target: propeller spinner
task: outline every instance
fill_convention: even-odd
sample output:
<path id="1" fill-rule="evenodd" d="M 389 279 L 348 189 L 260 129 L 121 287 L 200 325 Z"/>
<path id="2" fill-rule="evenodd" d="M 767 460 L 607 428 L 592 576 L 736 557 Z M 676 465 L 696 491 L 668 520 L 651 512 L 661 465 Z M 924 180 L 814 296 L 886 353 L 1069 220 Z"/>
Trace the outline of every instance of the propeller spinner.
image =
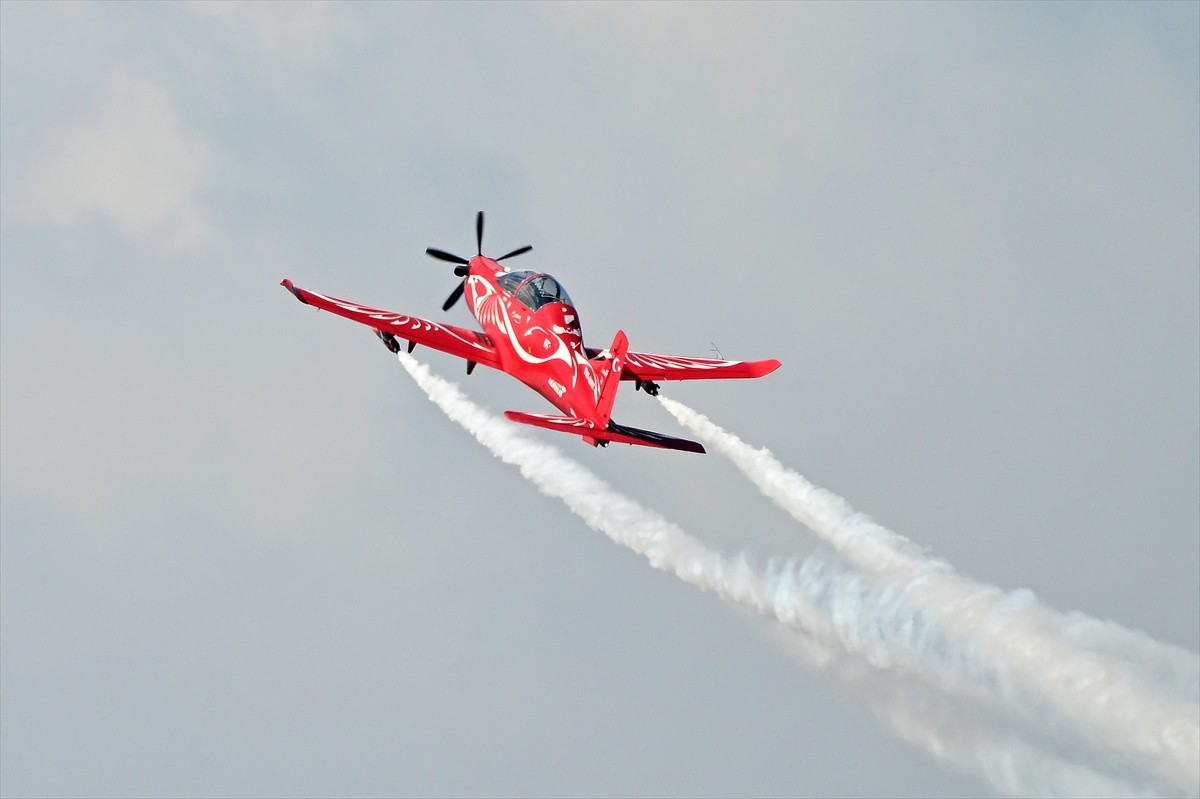
<path id="1" fill-rule="evenodd" d="M 437 259 L 455 264 L 454 272 L 456 276 L 463 278 L 449 296 L 443 306 L 443 310 L 447 311 L 457 302 L 464 292 L 466 279 L 469 269 L 469 260 L 433 247 L 425 249 L 427 254 Z M 484 211 L 478 211 L 476 221 L 477 255 L 482 255 L 482 239 L 484 223 Z M 532 245 L 525 245 L 494 260 L 499 261 L 528 252 L 532 249 Z"/>

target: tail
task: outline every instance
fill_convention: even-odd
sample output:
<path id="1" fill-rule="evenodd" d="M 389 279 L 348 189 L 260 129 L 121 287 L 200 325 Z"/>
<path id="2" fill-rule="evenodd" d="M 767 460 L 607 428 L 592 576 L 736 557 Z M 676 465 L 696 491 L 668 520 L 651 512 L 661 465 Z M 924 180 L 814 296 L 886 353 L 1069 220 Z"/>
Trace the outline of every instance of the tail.
<path id="1" fill-rule="evenodd" d="M 506 411 L 504 415 L 511 421 L 552 430 L 572 433 L 582 436 L 588 443 L 605 446 L 612 442 L 692 452 L 703 454 L 706 450 L 698 442 L 677 438 L 654 432 L 626 426 L 609 421 L 605 428 L 594 427 L 587 420 L 572 417 L 511 411 Z"/>
<path id="2" fill-rule="evenodd" d="M 612 409 L 625 366 L 628 340 L 623 331 L 618 331 L 605 359 L 599 365 L 600 384 L 596 419 L 592 421 L 574 417 L 506 411 L 505 416 L 512 421 L 548 429 L 574 433 L 583 437 L 584 441 L 595 446 L 606 446 L 611 442 L 704 453 L 704 447 L 696 442 L 617 424 L 611 421 Z"/>
<path id="3" fill-rule="evenodd" d="M 609 350 L 610 357 L 600 369 L 600 390 L 597 404 L 598 426 L 602 427 L 608 424 L 625 364 L 628 341 L 626 334 L 619 330 L 616 334 Z"/>

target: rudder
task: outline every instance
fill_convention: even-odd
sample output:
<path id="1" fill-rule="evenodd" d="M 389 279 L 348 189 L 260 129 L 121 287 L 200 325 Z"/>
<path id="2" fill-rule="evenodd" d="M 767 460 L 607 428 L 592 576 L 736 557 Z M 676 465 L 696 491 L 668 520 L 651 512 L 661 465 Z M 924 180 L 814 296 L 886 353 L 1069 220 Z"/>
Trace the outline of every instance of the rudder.
<path id="1" fill-rule="evenodd" d="M 597 405 L 598 421 L 598 426 L 602 427 L 608 424 L 611 416 L 622 373 L 625 367 L 628 340 L 626 334 L 620 329 L 616 334 L 609 350 L 611 358 L 607 361 L 601 371 L 601 387 Z"/>

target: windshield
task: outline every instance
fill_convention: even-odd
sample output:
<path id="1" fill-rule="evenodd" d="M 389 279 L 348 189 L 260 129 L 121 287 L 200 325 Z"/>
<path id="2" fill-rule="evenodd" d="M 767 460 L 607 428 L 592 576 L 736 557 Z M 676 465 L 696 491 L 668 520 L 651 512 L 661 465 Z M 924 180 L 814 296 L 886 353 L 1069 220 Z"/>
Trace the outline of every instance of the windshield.
<path id="1" fill-rule="evenodd" d="M 497 282 L 505 293 L 511 297 L 516 295 L 518 289 L 523 282 L 530 277 L 537 274 L 531 271 L 515 271 L 502 274 L 497 278 Z"/>
<path id="2" fill-rule="evenodd" d="M 564 287 L 548 274 L 520 271 L 505 273 L 497 278 L 498 285 L 510 296 L 514 296 L 531 311 L 535 311 L 547 304 L 556 302 L 574 305 Z"/>

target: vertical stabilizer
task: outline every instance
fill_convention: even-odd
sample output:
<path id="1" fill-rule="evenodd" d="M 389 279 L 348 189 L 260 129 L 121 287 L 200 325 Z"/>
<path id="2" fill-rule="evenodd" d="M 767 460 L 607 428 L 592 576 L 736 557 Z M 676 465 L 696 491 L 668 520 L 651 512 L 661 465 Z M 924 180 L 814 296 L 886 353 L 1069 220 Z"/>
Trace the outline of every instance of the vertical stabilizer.
<path id="1" fill-rule="evenodd" d="M 626 355 L 628 347 L 628 339 L 623 331 L 618 331 L 609 350 L 610 359 L 605 362 L 601 370 L 601 384 L 599 400 L 597 404 L 597 427 L 602 427 L 608 424 L 611 415 L 622 373 L 625 367 Z"/>

